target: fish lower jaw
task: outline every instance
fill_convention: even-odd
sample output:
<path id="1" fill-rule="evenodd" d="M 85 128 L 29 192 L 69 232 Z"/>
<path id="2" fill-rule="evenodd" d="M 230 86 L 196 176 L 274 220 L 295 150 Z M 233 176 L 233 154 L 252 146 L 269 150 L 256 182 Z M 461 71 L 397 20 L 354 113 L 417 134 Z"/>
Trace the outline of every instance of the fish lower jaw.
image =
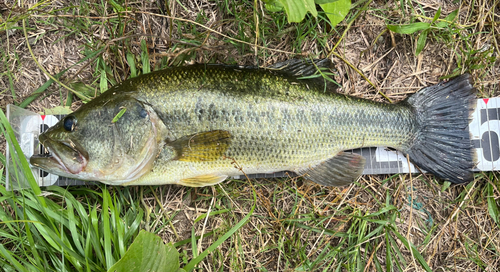
<path id="1" fill-rule="evenodd" d="M 30 159 L 30 163 L 34 166 L 38 167 L 48 172 L 56 172 L 54 171 L 60 172 L 64 174 L 74 174 L 69 170 L 56 153 L 52 152 L 51 151 L 49 146 L 45 147 L 47 153 L 43 154 L 37 155 L 31 157 Z M 52 169 L 55 167 L 57 169 Z"/>

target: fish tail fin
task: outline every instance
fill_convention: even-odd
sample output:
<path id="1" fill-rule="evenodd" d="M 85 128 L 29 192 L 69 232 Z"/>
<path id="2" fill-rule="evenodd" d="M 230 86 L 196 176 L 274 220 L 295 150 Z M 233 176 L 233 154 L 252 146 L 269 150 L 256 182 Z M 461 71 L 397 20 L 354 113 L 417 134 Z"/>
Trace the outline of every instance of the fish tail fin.
<path id="1" fill-rule="evenodd" d="M 419 128 L 412 145 L 404 151 L 417 166 L 441 178 L 457 184 L 468 182 L 473 179 L 472 169 L 474 165 L 474 150 L 470 140 L 470 134 L 468 126 L 471 119 L 471 115 L 475 108 L 476 93 L 468 73 L 447 82 L 424 88 L 407 99 L 407 103 L 411 105 L 416 115 Z"/>

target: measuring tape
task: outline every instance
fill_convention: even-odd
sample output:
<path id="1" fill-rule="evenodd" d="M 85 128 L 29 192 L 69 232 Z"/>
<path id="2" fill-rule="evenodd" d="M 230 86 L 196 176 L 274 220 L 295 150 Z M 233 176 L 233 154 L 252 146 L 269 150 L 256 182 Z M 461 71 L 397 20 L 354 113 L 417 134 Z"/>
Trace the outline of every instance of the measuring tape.
<path id="1" fill-rule="evenodd" d="M 500 129 L 500 98 L 492 98 L 488 99 L 478 99 L 476 109 L 473 114 L 469 128 L 471 135 L 471 142 L 477 154 L 476 166 L 472 171 L 494 171 L 500 169 L 500 143 L 499 139 Z M 15 132 L 18 141 L 24 154 L 28 159 L 33 155 L 43 153 L 42 147 L 38 142 L 38 135 L 57 123 L 64 115 L 40 115 L 9 104 L 7 110 L 7 117 Z M 415 166 L 407 161 L 406 157 L 401 152 L 383 147 L 371 147 L 346 151 L 360 154 L 365 157 L 366 162 L 363 174 L 380 174 L 415 173 L 419 172 Z M 62 177 L 48 173 L 36 167 L 32 167 L 32 172 L 40 186 L 56 185 L 61 186 L 89 184 L 89 182 Z M 13 171 L 11 151 L 7 145 L 7 189 L 17 189 L 30 187 L 22 175 L 16 178 Z M 270 174 L 257 174 L 247 175 L 251 178 L 266 178 L 296 176 L 290 172 L 278 172 Z M 241 179 L 245 176 L 236 176 L 232 178 Z"/>

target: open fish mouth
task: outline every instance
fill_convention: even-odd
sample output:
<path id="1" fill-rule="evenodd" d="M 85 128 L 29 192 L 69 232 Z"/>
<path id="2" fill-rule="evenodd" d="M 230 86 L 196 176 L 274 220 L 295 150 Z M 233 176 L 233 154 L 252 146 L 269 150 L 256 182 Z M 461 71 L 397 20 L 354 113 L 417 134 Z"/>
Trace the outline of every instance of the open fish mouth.
<path id="1" fill-rule="evenodd" d="M 55 141 L 42 135 L 40 135 L 40 142 L 44 147 L 46 152 L 42 154 L 34 155 L 29 159 L 31 164 L 44 170 L 56 173 L 77 174 L 84 170 L 88 162 L 88 154 L 72 142 Z"/>

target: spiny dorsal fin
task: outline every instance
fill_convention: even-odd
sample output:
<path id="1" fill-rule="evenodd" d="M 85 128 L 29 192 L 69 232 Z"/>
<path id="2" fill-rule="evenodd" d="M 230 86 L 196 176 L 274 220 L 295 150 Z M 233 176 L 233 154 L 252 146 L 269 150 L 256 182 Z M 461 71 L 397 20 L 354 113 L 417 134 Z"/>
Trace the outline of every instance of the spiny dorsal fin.
<path id="1" fill-rule="evenodd" d="M 364 170 L 365 158 L 359 154 L 340 152 L 339 154 L 313 167 L 307 167 L 296 171 L 296 173 L 302 176 L 306 179 L 313 181 L 321 185 L 328 186 L 342 186 L 347 185 L 357 180 Z"/>
<path id="2" fill-rule="evenodd" d="M 328 69 L 332 68 L 332 62 L 328 59 L 318 59 L 314 60 L 302 59 L 292 59 L 282 62 L 276 63 L 265 69 L 268 69 L 289 76 L 300 79 L 309 81 L 321 87 L 325 87 L 332 90 L 338 85 L 332 82 L 331 74 Z M 329 79 L 323 78 L 319 71 L 321 69 L 323 74 L 328 75 Z"/>
<path id="3" fill-rule="evenodd" d="M 332 64 L 329 59 L 313 60 L 291 59 L 283 62 L 275 63 L 266 69 L 276 70 L 287 74 L 292 76 L 299 77 L 305 77 L 314 75 L 318 72 L 318 68 L 329 68 Z"/>
<path id="4" fill-rule="evenodd" d="M 204 132 L 182 137 L 172 142 L 167 144 L 171 146 L 175 149 L 177 155 L 175 159 L 182 161 L 192 162 L 207 161 L 213 161 L 218 159 L 224 155 L 230 144 L 231 139 L 231 135 L 228 131 L 220 130 L 216 130 L 214 131 Z"/>

